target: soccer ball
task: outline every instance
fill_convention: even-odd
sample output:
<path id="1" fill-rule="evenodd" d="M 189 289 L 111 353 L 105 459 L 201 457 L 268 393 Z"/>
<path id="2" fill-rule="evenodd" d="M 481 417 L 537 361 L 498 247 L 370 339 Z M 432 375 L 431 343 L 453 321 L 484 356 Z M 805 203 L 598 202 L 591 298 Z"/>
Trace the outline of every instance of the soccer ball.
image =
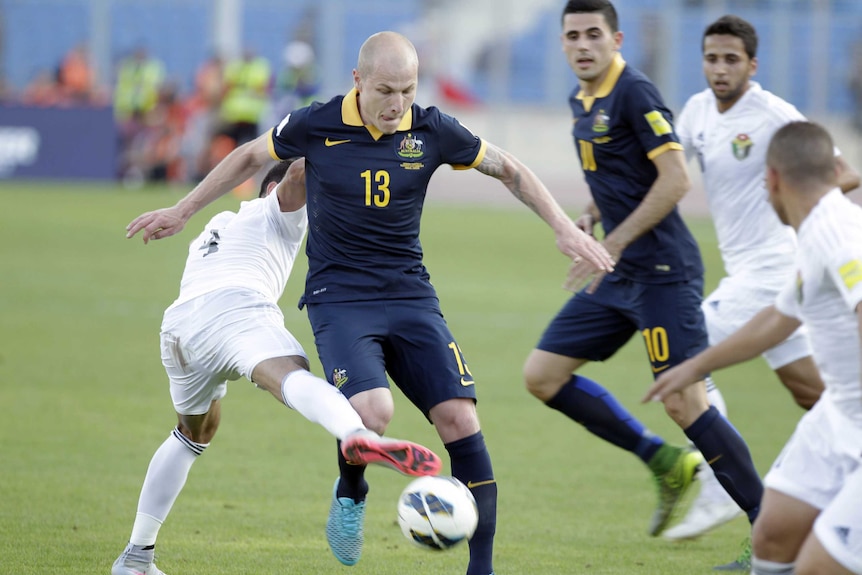
<path id="1" fill-rule="evenodd" d="M 446 476 L 425 476 L 414 480 L 403 490 L 398 502 L 398 523 L 404 535 L 418 546 L 429 550 L 446 550 L 473 536 L 478 520 L 478 509 L 473 495 L 465 485 L 455 478 Z"/>

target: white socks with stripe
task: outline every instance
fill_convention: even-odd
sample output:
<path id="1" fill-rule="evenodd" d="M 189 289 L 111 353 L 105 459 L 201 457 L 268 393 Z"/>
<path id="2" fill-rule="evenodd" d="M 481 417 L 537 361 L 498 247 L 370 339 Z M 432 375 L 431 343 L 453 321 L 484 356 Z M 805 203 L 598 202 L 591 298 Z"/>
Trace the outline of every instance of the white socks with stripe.
<path id="1" fill-rule="evenodd" d="M 129 543 L 144 546 L 155 544 L 159 530 L 186 481 L 191 466 L 208 445 L 193 442 L 181 434 L 178 429 L 174 429 L 171 434 L 156 451 L 152 458 L 141 490 L 136 517 Z"/>

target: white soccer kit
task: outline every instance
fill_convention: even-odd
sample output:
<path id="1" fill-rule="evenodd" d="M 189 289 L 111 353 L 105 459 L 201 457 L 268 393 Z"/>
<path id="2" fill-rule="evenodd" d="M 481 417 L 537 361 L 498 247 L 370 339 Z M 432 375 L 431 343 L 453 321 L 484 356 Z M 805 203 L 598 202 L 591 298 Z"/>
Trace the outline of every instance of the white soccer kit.
<path id="1" fill-rule="evenodd" d="M 238 213 L 223 212 L 213 217 L 199 236 L 191 242 L 178 298 L 165 312 L 161 329 L 161 349 L 162 361 L 170 380 L 171 395 L 177 412 L 186 415 L 198 415 L 208 412 L 212 401 L 225 396 L 227 382 L 244 376 L 250 379 L 254 367 L 265 359 L 295 355 L 307 357 L 301 345 L 285 327 L 283 314 L 278 305 L 307 229 L 306 207 L 293 212 L 281 212 L 276 191 L 266 197 L 242 203 Z"/>
<path id="2" fill-rule="evenodd" d="M 855 556 L 855 562 L 844 563 L 848 568 L 862 575 L 862 509 L 857 498 L 852 506 L 845 503 L 860 493 L 859 469 L 862 459 L 862 377 L 859 330 L 856 308 L 862 301 L 862 208 L 845 198 L 840 190 L 836 189 L 823 197 L 802 223 L 798 232 L 798 276 L 782 289 L 774 304 L 780 312 L 803 321 L 808 327 L 815 359 L 824 381 L 825 390 L 817 404 L 803 416 L 790 439 L 763 481 L 767 487 L 787 494 L 824 511 L 818 520 L 817 537 L 834 558 L 842 563 Z"/>
<path id="3" fill-rule="evenodd" d="M 752 82 L 749 88 L 731 108 L 723 113 L 718 112 L 716 97 L 710 88 L 690 97 L 675 127 L 688 155 L 697 156 L 727 276 L 702 304 L 711 346 L 718 343 L 734 332 L 758 312 L 772 303 L 780 288 L 793 273 L 796 242 L 793 230 L 781 223 L 768 202 L 764 184 L 766 151 L 773 134 L 788 122 L 806 119 L 795 107 Z M 803 329 L 763 355 L 771 368 L 775 369 L 811 354 Z"/>

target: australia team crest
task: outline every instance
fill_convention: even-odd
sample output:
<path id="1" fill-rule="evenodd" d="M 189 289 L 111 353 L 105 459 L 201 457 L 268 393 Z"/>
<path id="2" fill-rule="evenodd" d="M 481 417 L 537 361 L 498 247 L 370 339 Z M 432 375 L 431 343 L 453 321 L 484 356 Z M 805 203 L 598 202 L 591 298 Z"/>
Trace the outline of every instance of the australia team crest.
<path id="1" fill-rule="evenodd" d="M 406 160 L 416 160 L 423 157 L 425 152 L 425 144 L 423 140 L 415 136 L 412 132 L 408 132 L 401 140 L 396 142 L 396 153 L 399 158 Z"/>

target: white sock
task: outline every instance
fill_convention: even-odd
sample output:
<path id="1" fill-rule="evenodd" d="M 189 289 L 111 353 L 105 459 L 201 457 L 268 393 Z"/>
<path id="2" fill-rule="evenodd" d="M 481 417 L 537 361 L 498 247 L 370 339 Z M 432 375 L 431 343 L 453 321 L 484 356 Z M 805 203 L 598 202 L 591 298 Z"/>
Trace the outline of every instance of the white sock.
<path id="1" fill-rule="evenodd" d="M 297 370 L 288 374 L 282 382 L 282 396 L 286 405 L 297 411 L 311 422 L 318 423 L 338 439 L 342 439 L 352 432 L 365 428 L 359 415 L 340 391 L 326 381 L 313 375 L 305 370 Z"/>
<path id="2" fill-rule="evenodd" d="M 703 465 L 698 474 L 698 480 L 701 484 L 701 489 L 698 495 L 698 501 L 706 503 L 720 504 L 721 503 L 733 503 L 732 499 L 726 492 L 724 488 L 717 479 L 712 469 L 709 465 Z M 715 406 L 718 411 L 725 417 L 727 417 L 727 408 L 721 392 L 714 384 L 711 378 L 708 377 L 706 382 L 708 399 L 711 405 Z"/>
<path id="3" fill-rule="evenodd" d="M 174 502 L 184 486 L 190 469 L 197 457 L 209 445 L 192 442 L 175 429 L 155 452 L 150 462 L 140 495 L 136 517 L 129 543 L 144 546 L 155 544 L 159 529 L 169 513 Z"/>
<path id="4" fill-rule="evenodd" d="M 752 566 L 751 575 L 793 575 L 795 563 L 779 563 L 765 560 L 752 556 Z"/>

